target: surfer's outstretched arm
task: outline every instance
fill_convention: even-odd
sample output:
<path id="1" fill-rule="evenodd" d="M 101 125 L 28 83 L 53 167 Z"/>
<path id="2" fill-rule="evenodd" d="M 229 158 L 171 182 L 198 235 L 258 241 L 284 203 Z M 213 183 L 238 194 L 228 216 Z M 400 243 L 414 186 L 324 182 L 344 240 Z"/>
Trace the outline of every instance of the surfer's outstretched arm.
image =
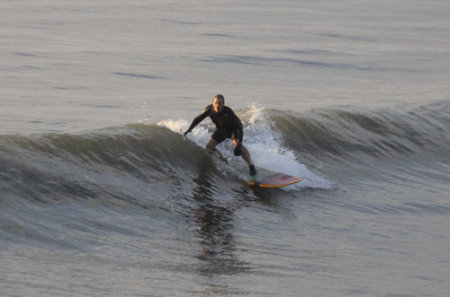
<path id="1" fill-rule="evenodd" d="M 195 117 L 190 126 L 186 132 L 184 132 L 184 136 L 185 136 L 190 132 L 211 113 L 211 108 L 212 107 L 208 106 L 203 110 L 203 112 L 196 117 Z"/>

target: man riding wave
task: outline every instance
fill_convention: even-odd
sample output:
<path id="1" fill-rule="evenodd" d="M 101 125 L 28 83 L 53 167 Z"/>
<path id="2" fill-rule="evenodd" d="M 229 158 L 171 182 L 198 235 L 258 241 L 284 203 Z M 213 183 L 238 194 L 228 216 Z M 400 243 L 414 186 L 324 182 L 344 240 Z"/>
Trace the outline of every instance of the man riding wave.
<path id="1" fill-rule="evenodd" d="M 204 109 L 202 113 L 195 117 L 187 131 L 184 133 L 184 137 L 202 121 L 207 117 L 209 117 L 215 125 L 216 129 L 205 146 L 208 150 L 214 153 L 222 160 L 226 161 L 226 159 L 216 147 L 219 144 L 228 138 L 231 138 L 233 142 L 235 156 L 241 156 L 245 160 L 249 167 L 250 175 L 256 175 L 256 170 L 251 158 L 250 154 L 247 149 L 243 144 L 243 127 L 241 122 L 232 109 L 224 105 L 225 100 L 223 95 L 219 94 L 213 98 L 213 102 Z"/>

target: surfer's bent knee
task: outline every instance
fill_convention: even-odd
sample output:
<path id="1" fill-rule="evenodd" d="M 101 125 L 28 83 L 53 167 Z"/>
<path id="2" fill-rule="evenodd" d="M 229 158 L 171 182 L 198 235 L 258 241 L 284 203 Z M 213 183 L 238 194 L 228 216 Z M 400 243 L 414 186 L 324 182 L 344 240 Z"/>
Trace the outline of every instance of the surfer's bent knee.
<path id="1" fill-rule="evenodd" d="M 215 153 L 217 149 L 214 147 L 210 147 L 208 146 L 206 147 L 208 152 L 211 153 Z"/>

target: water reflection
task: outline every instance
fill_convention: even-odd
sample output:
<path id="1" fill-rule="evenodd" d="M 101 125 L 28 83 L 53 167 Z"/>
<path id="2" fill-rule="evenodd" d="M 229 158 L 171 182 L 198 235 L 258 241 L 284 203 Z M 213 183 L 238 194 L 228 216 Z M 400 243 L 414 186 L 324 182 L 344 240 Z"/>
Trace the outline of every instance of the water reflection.
<path id="1" fill-rule="evenodd" d="M 194 179 L 195 185 L 193 191 L 193 197 L 197 203 L 198 207 L 195 213 L 195 220 L 198 225 L 197 238 L 202 250 L 196 257 L 201 261 L 197 269 L 200 275 L 207 277 L 207 281 L 205 285 L 205 290 L 208 294 L 213 293 L 235 292 L 239 291 L 234 288 L 230 288 L 219 282 L 222 276 L 234 275 L 249 271 L 249 264 L 243 261 L 239 260 L 236 254 L 236 242 L 233 235 L 233 216 L 234 212 L 238 206 L 234 202 L 226 203 L 222 201 L 215 185 L 214 175 L 199 166 L 198 176 Z"/>

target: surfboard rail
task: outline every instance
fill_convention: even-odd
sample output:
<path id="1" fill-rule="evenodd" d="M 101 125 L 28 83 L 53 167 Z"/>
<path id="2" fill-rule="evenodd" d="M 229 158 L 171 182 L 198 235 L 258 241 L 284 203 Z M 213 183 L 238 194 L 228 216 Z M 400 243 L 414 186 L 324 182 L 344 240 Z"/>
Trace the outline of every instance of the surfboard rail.
<path id="1" fill-rule="evenodd" d="M 257 179 L 258 177 L 255 178 L 251 177 L 247 180 L 246 181 L 248 185 L 253 187 L 270 188 L 279 188 L 291 185 L 299 182 L 302 181 L 302 178 L 289 175 L 285 174 L 278 174 L 268 178 L 267 177 L 258 181 Z"/>

